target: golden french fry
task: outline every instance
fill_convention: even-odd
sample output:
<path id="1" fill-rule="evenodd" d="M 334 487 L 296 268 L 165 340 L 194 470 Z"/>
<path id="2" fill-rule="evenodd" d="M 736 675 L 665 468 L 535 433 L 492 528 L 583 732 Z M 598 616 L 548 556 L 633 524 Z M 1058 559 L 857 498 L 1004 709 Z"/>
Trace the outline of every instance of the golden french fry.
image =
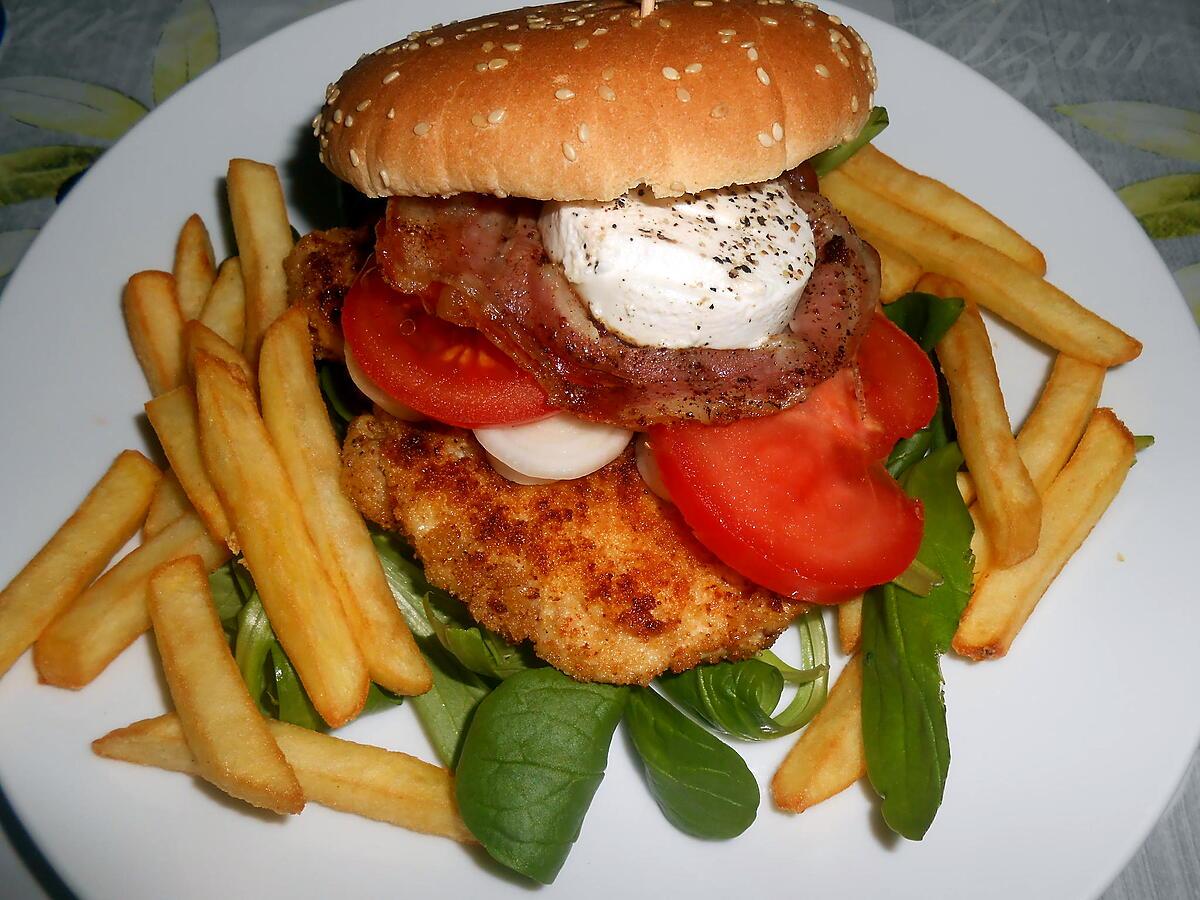
<path id="1" fill-rule="evenodd" d="M 1037 553 L 1013 567 L 993 570 L 978 584 L 961 620 L 952 646 L 958 653 L 976 659 L 1003 657 L 1048 587 L 1093 528 L 1117 494 L 1134 459 L 1134 442 L 1131 434 L 1110 409 L 1100 408 L 1095 411 L 1077 448 L 1045 494 L 1042 525 Z"/>
<path id="2" fill-rule="evenodd" d="M 821 178 L 822 191 L 858 227 L 876 234 L 911 254 L 927 270 L 956 278 L 967 286 L 967 298 L 992 311 L 1034 338 L 1071 356 L 1108 367 L 1137 358 L 1142 344 L 1106 320 L 1078 304 L 1072 297 L 1012 261 L 1005 255 L 965 235 L 953 231 L 870 190 L 839 169 Z"/>
<path id="3" fill-rule="evenodd" d="M 196 359 L 196 386 L 200 417 L 200 442 L 206 469 L 235 526 L 246 564 L 252 573 L 269 620 L 320 716 L 333 728 L 344 724 L 359 714 L 370 685 L 366 665 L 349 629 L 336 588 L 322 564 L 316 545 L 305 526 L 301 507 L 257 410 L 254 395 L 239 371 L 202 352 Z"/>
<path id="4" fill-rule="evenodd" d="M 1075 448 L 1099 400 L 1106 369 L 1059 353 L 1035 406 L 1016 436 L 1017 449 L 1039 494 L 1044 494 Z M 973 481 L 968 473 L 960 473 L 960 491 L 969 504 L 974 498 L 975 490 Z"/>
<path id="5" fill-rule="evenodd" d="M 929 272 L 921 275 L 915 286 L 915 290 L 945 298 L 964 298 L 967 290 L 963 284 L 955 279 L 937 273 Z"/>
<path id="6" fill-rule="evenodd" d="M 190 378 L 194 378 L 194 367 L 196 354 L 203 352 L 215 357 L 241 370 L 248 383 L 253 383 L 253 373 L 241 350 L 233 345 L 200 321 L 192 321 L 185 324 L 184 331 L 185 354 Z"/>
<path id="7" fill-rule="evenodd" d="M 225 541 L 235 553 L 238 549 L 235 535 L 227 513 L 205 469 L 201 454 L 196 399 L 191 387 L 183 386 L 159 396 L 145 404 L 146 413 L 172 468 L 189 501 L 214 538 Z"/>
<path id="8" fill-rule="evenodd" d="M 128 450 L 121 453 L 73 513 L 36 555 L 0 593 L 0 677 L 46 628 L 104 569 L 112 557 L 136 531 L 145 516 L 162 473 L 139 452 Z"/>
<path id="9" fill-rule="evenodd" d="M 1000 219 L 982 207 L 943 183 L 908 169 L 869 143 L 843 164 L 844 171 L 866 187 L 952 230 L 966 235 L 1006 255 L 1019 265 L 1038 276 L 1045 276 L 1047 263 L 1041 251 Z"/>
<path id="10" fill-rule="evenodd" d="M 182 336 L 183 319 L 176 295 L 175 280 L 169 273 L 157 271 L 143 271 L 132 276 L 127 283 L 122 299 L 123 311 L 132 346 L 149 384 L 152 394 L 156 396 L 172 389 L 183 383 L 185 376 Z"/>
<path id="11" fill-rule="evenodd" d="M 979 498 L 980 517 L 990 543 L 992 563 L 998 566 L 1010 566 L 1030 556 L 1036 550 L 1041 516 L 1039 496 L 1018 453 L 1005 408 L 987 331 L 977 308 L 969 302 L 955 323 L 938 344 L 936 350 L 949 391 L 953 416 L 968 471 L 972 472 Z"/>
<path id="12" fill-rule="evenodd" d="M 229 164 L 227 179 L 228 196 L 245 286 L 245 330 L 243 350 L 252 365 L 256 364 L 261 341 L 270 325 L 287 308 L 287 285 L 282 262 L 292 249 L 293 241 L 282 189 L 274 166 L 245 159 L 232 159 Z"/>
<path id="13" fill-rule="evenodd" d="M 400 752 L 355 743 L 278 721 L 268 721 L 271 732 L 292 768 L 308 801 L 426 834 L 444 836 L 466 844 L 475 842 L 458 813 L 451 772 Z M 178 717 L 171 713 L 116 730 L 92 743 L 93 752 L 102 757 L 193 774 L 198 771 L 196 762 L 186 743 Z"/>
<path id="14" fill-rule="evenodd" d="M 194 319 L 200 315 L 216 276 L 215 257 L 208 231 L 199 215 L 193 214 L 186 221 L 177 240 L 173 269 L 177 287 L 178 301 L 185 322 Z"/>
<path id="15" fill-rule="evenodd" d="M 233 346 L 239 348 L 243 346 L 245 327 L 245 290 L 239 257 L 233 257 L 224 261 L 221 265 L 198 320 L 218 334 Z"/>
<path id="16" fill-rule="evenodd" d="M 839 639 L 842 652 L 848 655 L 852 655 L 857 652 L 861 635 L 862 597 L 858 596 L 837 606 L 837 620 Z"/>
<path id="17" fill-rule="evenodd" d="M 313 363 L 307 316 L 303 309 L 292 308 L 272 324 L 262 344 L 259 365 L 264 422 L 300 503 L 304 521 L 341 598 L 347 621 L 365 661 L 372 680 L 395 692 L 408 695 L 424 693 L 431 686 L 431 674 L 393 598 L 365 524 L 341 488 L 341 462 L 339 449 L 319 387 Z"/>
<path id="18" fill-rule="evenodd" d="M 190 555 L 199 555 L 210 572 L 227 561 L 230 555 L 224 544 L 212 539 L 197 516 L 186 514 L 157 535 L 129 553 L 79 596 L 42 634 L 34 645 L 34 662 L 42 682 L 60 687 L 78 689 L 89 683 L 114 659 L 141 634 L 151 627 L 146 600 L 147 585 L 154 570 L 164 563 Z"/>
<path id="19" fill-rule="evenodd" d="M 194 510 L 174 473 L 168 470 L 159 482 L 153 493 L 142 527 L 143 540 L 149 540 L 183 515 Z"/>
<path id="20" fill-rule="evenodd" d="M 866 775 L 867 767 L 863 742 L 861 702 L 862 688 L 861 658 L 856 654 L 846 665 L 830 692 L 826 703 L 803 732 L 773 777 L 771 787 L 773 799 L 781 810 L 799 813 L 839 793 Z"/>
<path id="21" fill-rule="evenodd" d="M 880 255 L 881 271 L 880 300 L 884 303 L 890 303 L 912 290 L 922 274 L 922 267 L 910 254 L 883 238 L 864 230 L 862 234 Z"/>
<path id="22" fill-rule="evenodd" d="M 189 749 L 196 761 L 199 775 L 225 792 L 252 805 L 279 813 L 299 813 L 304 807 L 304 796 L 294 774 L 275 741 L 243 681 L 214 606 L 203 561 L 197 557 L 185 557 L 157 568 L 149 581 L 148 608 L 166 681 Z"/>
<path id="23" fill-rule="evenodd" d="M 973 564 L 974 582 L 979 583 L 984 575 L 992 566 L 992 552 L 988 536 L 981 520 L 981 513 L 978 504 L 970 504 L 968 509 L 974 528 L 970 546 L 973 556 Z"/>

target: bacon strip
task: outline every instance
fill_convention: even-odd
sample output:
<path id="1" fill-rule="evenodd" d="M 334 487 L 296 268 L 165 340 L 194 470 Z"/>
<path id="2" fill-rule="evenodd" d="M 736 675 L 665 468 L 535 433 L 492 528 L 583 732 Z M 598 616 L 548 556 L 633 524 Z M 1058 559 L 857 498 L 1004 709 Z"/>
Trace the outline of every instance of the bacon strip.
<path id="1" fill-rule="evenodd" d="M 822 195 L 792 186 L 794 198 L 810 217 L 816 241 L 817 265 L 799 303 L 788 333 L 777 335 L 758 348 L 733 350 L 702 348 L 674 349 L 631 345 L 593 320 L 560 268 L 547 258 L 537 226 L 538 203 L 468 195 L 439 199 L 392 197 L 377 230 L 376 254 L 384 277 L 396 290 L 426 295 L 434 313 L 452 322 L 476 328 L 537 379 L 555 406 L 588 418 L 636 429 L 683 419 L 712 424 L 771 414 L 803 400 L 810 389 L 835 373 L 851 359 L 877 305 L 879 278 L 878 257 Z"/>

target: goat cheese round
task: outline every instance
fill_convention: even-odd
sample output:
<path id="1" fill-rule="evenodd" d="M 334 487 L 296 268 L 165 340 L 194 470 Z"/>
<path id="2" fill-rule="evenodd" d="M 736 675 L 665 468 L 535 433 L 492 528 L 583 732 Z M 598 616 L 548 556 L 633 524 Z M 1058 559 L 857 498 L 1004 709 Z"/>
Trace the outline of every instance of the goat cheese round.
<path id="1" fill-rule="evenodd" d="M 699 347 L 730 349 L 755 347 L 787 327 L 816 261 L 811 224 L 780 181 L 749 185 L 737 185 L 678 198 L 655 198 L 641 188 L 609 202 L 545 202 L 539 223 L 545 249 L 582 296 L 595 320 L 633 344 L 674 348 Z"/>

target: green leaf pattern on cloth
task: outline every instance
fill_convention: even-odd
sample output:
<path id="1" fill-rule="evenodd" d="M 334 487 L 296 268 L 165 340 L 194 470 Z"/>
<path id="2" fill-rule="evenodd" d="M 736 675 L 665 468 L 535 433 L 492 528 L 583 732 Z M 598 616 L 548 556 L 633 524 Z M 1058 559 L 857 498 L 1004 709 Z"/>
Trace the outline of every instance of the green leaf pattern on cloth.
<path id="1" fill-rule="evenodd" d="M 53 195 L 67 179 L 88 167 L 104 151 L 100 147 L 55 145 L 20 150 L 0 155 L 0 206 L 4 206 Z"/>
<path id="2" fill-rule="evenodd" d="M 0 110 L 20 122 L 35 127 L 101 141 L 115 141 L 148 112 L 144 105 L 123 93 L 104 86 L 65 78 L 42 76 L 25 76 L 0 79 Z"/>
<path id="3" fill-rule="evenodd" d="M 217 62 L 219 58 L 219 38 L 216 18 L 209 0 L 183 0 L 163 29 L 153 60 L 152 87 L 155 104 L 160 104 L 169 96 Z"/>
<path id="4" fill-rule="evenodd" d="M 1200 173 L 1191 174 L 1169 175 L 1133 183 L 1119 190 L 1118 195 L 1153 239 L 1161 239 L 1179 237 L 1200 233 Z"/>
<path id="5" fill-rule="evenodd" d="M 1072 105 L 1060 105 L 1055 108 L 1085 127 L 1114 141 L 1151 152 L 1167 158 L 1200 163 L 1200 112 L 1138 101 L 1099 101 Z"/>

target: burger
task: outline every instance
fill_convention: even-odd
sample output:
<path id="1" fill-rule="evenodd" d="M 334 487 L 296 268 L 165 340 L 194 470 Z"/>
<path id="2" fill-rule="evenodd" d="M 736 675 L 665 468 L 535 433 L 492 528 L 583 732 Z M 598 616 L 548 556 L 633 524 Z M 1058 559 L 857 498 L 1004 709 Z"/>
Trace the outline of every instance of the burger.
<path id="1" fill-rule="evenodd" d="M 937 380 L 926 354 L 879 312 L 879 256 L 821 193 L 814 157 L 858 137 L 871 111 L 876 78 L 869 48 L 853 29 L 809 3 L 768 0 L 664 0 L 649 10 L 620 0 L 595 0 L 516 10 L 420 31 L 363 57 L 330 88 L 314 126 L 324 164 L 354 190 L 387 203 L 369 228 L 312 233 L 286 263 L 293 296 L 308 309 L 319 354 L 342 360 L 375 409 L 351 423 L 344 448 L 344 484 L 364 516 L 408 539 L 431 583 L 461 597 L 475 620 L 580 680 L 641 684 L 666 671 L 751 655 L 767 647 L 809 603 L 839 603 L 901 574 L 914 559 L 923 530 L 921 505 L 906 496 L 882 465 L 894 444 L 928 423 L 937 401 Z"/>

